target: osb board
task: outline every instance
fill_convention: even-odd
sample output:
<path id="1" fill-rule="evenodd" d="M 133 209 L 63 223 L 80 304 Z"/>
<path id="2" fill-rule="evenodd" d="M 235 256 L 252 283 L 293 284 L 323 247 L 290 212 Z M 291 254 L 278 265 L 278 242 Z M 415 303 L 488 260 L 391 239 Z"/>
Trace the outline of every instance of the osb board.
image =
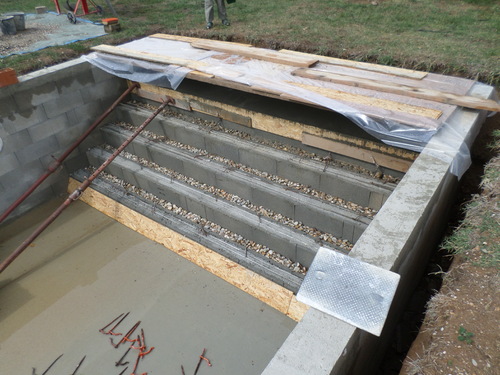
<path id="1" fill-rule="evenodd" d="M 292 82 L 286 82 L 296 86 L 301 87 L 320 94 L 331 99 L 338 100 L 345 102 L 352 102 L 388 110 L 391 111 L 401 112 L 434 119 L 438 119 L 443 113 L 442 111 L 424 107 L 402 103 L 391 100 L 381 99 L 359 94 L 354 94 L 322 87 L 311 85 Z"/>
<path id="2" fill-rule="evenodd" d="M 326 71 L 312 69 L 300 68 L 291 73 L 292 75 L 339 84 L 398 95 L 441 103 L 465 107 L 466 108 L 484 110 L 495 112 L 500 111 L 500 104 L 493 100 L 464 95 L 457 95 L 452 93 L 403 84 L 392 83 L 334 73 Z"/>
<path id="3" fill-rule="evenodd" d="M 342 134 L 322 129 L 312 126 L 274 117 L 260 113 L 214 101 L 151 85 L 145 84 L 141 84 L 141 90 L 163 96 L 169 95 L 182 103 L 182 107 L 190 106 L 189 103 L 194 102 L 204 103 L 212 107 L 220 108 L 225 111 L 237 114 L 244 117 L 251 119 L 251 127 L 260 130 L 275 134 L 302 142 L 304 133 L 310 134 L 370 150 L 391 156 L 398 159 L 400 158 L 409 161 L 415 160 L 418 154 L 414 152 L 402 149 L 392 147 L 388 145 L 373 142 L 369 140 L 347 136 Z M 154 98 L 151 94 L 148 98 Z"/>
<path id="4" fill-rule="evenodd" d="M 237 263 L 230 260 L 192 240 L 170 229 L 119 203 L 91 188 L 87 188 L 79 198 L 84 202 L 135 231 L 175 252 L 186 259 L 226 281 L 295 320 L 299 321 L 307 310 L 308 306 L 296 300 L 292 292 L 261 276 Z M 68 192 L 73 192 L 81 184 L 70 177 L 68 185 Z"/>

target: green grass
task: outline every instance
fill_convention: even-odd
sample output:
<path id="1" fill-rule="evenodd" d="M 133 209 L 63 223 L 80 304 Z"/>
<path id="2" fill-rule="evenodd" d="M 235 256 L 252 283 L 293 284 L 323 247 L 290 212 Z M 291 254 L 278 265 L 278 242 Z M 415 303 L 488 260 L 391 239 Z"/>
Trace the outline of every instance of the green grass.
<path id="1" fill-rule="evenodd" d="M 483 193 L 474 197 L 464 208 L 466 214 L 465 218 L 459 227 L 448 237 L 443 241 L 442 248 L 453 254 L 458 254 L 471 260 L 475 264 L 482 267 L 493 267 L 500 270 L 500 243 L 498 240 L 500 237 L 500 199 L 497 194 L 500 189 L 500 156 L 498 153 L 500 150 L 500 130 L 493 131 L 494 141 L 490 147 L 496 151 L 498 155 L 486 165 L 481 184 Z"/>
<path id="2" fill-rule="evenodd" d="M 376 7 L 367 0 L 310 0 L 306 2 L 297 0 L 253 1 L 240 0 L 226 7 L 233 26 L 224 28 L 217 19 L 213 30 L 205 31 L 202 0 L 111 0 L 118 14 L 124 31 L 81 43 L 80 47 L 68 54 L 85 53 L 90 46 L 103 43 L 116 44 L 156 32 L 162 32 L 233 41 L 245 41 L 264 48 L 286 48 L 350 59 L 456 75 L 478 79 L 489 84 L 500 85 L 500 2 L 491 0 L 380 0 Z M 9 57 L 0 61 L 0 68 L 10 66 L 22 72 L 50 63 L 51 59 L 41 52 L 42 63 L 35 62 L 28 56 L 21 58 Z M 13 11 L 33 12 L 35 7 L 41 4 L 39 0 L 1 0 L 0 12 Z M 55 9 L 51 2 L 47 2 L 48 9 Z M 105 1 L 96 1 L 105 8 Z"/>

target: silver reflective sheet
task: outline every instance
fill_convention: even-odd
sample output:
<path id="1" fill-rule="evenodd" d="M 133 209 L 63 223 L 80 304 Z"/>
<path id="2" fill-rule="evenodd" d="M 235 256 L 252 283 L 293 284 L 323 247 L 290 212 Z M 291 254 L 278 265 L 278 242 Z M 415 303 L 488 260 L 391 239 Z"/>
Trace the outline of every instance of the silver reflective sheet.
<path id="1" fill-rule="evenodd" d="M 327 248 L 320 248 L 297 294 L 298 300 L 379 337 L 383 327 L 400 278 L 398 274 L 369 264 Z"/>

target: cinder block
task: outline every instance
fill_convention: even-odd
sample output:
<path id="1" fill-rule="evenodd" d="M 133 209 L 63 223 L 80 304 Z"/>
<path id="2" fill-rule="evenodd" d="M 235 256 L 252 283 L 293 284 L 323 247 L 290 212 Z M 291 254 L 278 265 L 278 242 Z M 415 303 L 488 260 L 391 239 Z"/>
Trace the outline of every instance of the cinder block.
<path id="1" fill-rule="evenodd" d="M 296 165 L 280 159 L 277 163 L 277 170 L 276 174 L 281 177 L 286 178 L 292 181 L 299 182 L 304 185 L 313 187 L 313 188 L 317 189 L 319 185 L 320 179 L 320 175 L 317 171 L 311 170 L 307 168 L 301 168 Z"/>
<path id="2" fill-rule="evenodd" d="M 206 138 L 205 142 L 206 150 L 210 153 L 224 157 L 239 163 L 239 149 L 236 145 L 232 145 L 225 142 L 222 144 L 221 140 L 209 135 Z"/>
<path id="3" fill-rule="evenodd" d="M 190 212 L 194 213 L 201 216 L 205 218 L 206 216 L 205 205 L 202 201 L 198 201 L 196 198 L 189 196 L 185 197 L 186 201 L 186 205 L 185 209 Z"/>
<path id="4" fill-rule="evenodd" d="M 354 243 L 354 238 L 355 224 L 351 222 L 345 221 L 343 223 L 343 229 L 342 238 L 351 242 L 352 243 Z"/>
<path id="5" fill-rule="evenodd" d="M 212 186 L 216 185 L 216 177 L 214 171 L 209 169 L 202 168 L 195 162 L 184 161 L 184 173 L 185 175 L 194 179 L 202 183 Z"/>
<path id="6" fill-rule="evenodd" d="M 246 199 L 253 202 L 253 189 L 251 185 L 234 179 L 231 175 L 231 170 L 226 172 L 218 173 L 215 176 L 215 185 L 219 188 L 229 193 L 236 194 L 242 198 Z"/>
<path id="7" fill-rule="evenodd" d="M 0 155 L 0 181 L 2 180 L 2 176 L 11 171 L 15 169 L 20 167 L 20 165 L 19 161 L 14 153 L 4 153 L 4 150 Z"/>
<path id="8" fill-rule="evenodd" d="M 79 90 L 86 87 L 93 87 L 96 83 L 93 75 L 91 69 L 87 69 L 80 71 L 77 75 L 73 75 L 62 77 L 56 81 L 57 87 L 60 95 L 66 95 Z"/>
<path id="9" fill-rule="evenodd" d="M 49 137 L 58 133 L 64 130 L 69 127 L 68 119 L 65 113 L 53 118 L 51 118 L 45 121 L 35 125 L 27 129 L 30 135 L 33 140 L 33 142 L 37 142 L 45 138 Z"/>
<path id="10" fill-rule="evenodd" d="M 5 135 L 1 137 L 3 142 L 3 148 L 0 155 L 0 161 L 2 156 L 7 154 L 12 153 L 29 145 L 33 143 L 32 139 L 27 128 L 20 131 L 6 136 Z M 0 131 L 0 136 L 2 135 Z"/>
<path id="11" fill-rule="evenodd" d="M 354 202 L 361 205 L 366 206 L 368 205 L 370 192 L 369 187 L 360 182 L 354 183 L 345 179 L 339 180 L 335 175 L 329 174 L 321 175 L 319 190 L 348 201 Z"/>
<path id="12" fill-rule="evenodd" d="M 295 214 L 295 205 L 289 200 L 284 197 L 280 197 L 269 190 L 262 190 L 255 188 L 252 191 L 252 203 L 263 206 L 283 215 L 290 218 L 294 218 Z"/>
<path id="13" fill-rule="evenodd" d="M 50 154 L 57 153 L 60 149 L 59 144 L 55 136 L 50 136 L 42 140 L 15 152 L 16 155 L 21 165 L 23 165 L 35 160 L 39 159 L 44 156 Z"/>
<path id="14" fill-rule="evenodd" d="M 110 79 L 118 79 L 118 78 L 107 72 L 103 70 L 92 65 L 90 69 L 94 79 L 94 82 L 101 82 Z"/>
<path id="15" fill-rule="evenodd" d="M 67 112 L 70 124 L 79 123 L 85 121 L 90 125 L 98 118 L 103 114 L 106 109 L 101 100 L 88 103 L 82 105 L 81 102 L 71 110 Z M 109 118 L 106 118 L 103 122 L 109 121 Z"/>
<path id="16" fill-rule="evenodd" d="M 81 103 L 88 103 L 93 101 L 102 100 L 106 98 L 112 98 L 113 102 L 121 93 L 121 87 L 122 83 L 117 79 L 110 79 L 105 81 L 99 82 L 92 86 L 82 88 L 79 92 L 82 99 Z"/>
<path id="17" fill-rule="evenodd" d="M 65 149 L 71 145 L 87 130 L 89 125 L 85 122 L 78 123 L 71 123 L 71 126 L 66 126 L 58 132 L 55 135 L 62 149 Z M 96 130 L 92 135 L 97 135 L 99 134 Z M 101 142 L 96 142 L 95 144 L 103 143 Z"/>
<path id="18" fill-rule="evenodd" d="M 310 210 L 308 206 L 304 205 L 297 205 L 295 208 L 295 220 L 300 221 L 306 225 L 323 231 L 331 234 L 337 237 L 342 238 L 344 225 L 341 219 L 330 216 L 326 214 L 324 215 L 316 210 Z"/>
<path id="19" fill-rule="evenodd" d="M 13 190 L 18 191 L 19 195 L 33 183 L 45 170 L 38 159 L 28 163 L 22 164 L 18 167 L 4 174 L 1 178 L 2 185 L 8 190 Z"/>
<path id="20" fill-rule="evenodd" d="M 52 100 L 60 96 L 55 82 L 47 82 L 38 86 L 34 87 L 25 88 L 26 85 L 21 85 L 21 89 L 16 92 L 13 96 L 19 108 L 23 110 L 31 108 Z"/>
<path id="21" fill-rule="evenodd" d="M 181 127 L 177 127 L 175 130 L 175 134 L 173 139 L 181 143 L 195 147 L 203 150 L 206 149 L 205 143 L 205 139 L 194 134 Z"/>
<path id="22" fill-rule="evenodd" d="M 58 116 L 63 113 L 67 112 L 74 109 L 76 107 L 84 104 L 80 91 L 75 91 L 63 96 L 56 97 L 49 101 L 43 103 L 43 108 L 44 108 L 48 118 L 53 118 Z"/>
<path id="23" fill-rule="evenodd" d="M 42 106 L 41 106 L 25 110 L 20 112 L 9 115 L 8 117 L 0 118 L 0 123 L 9 134 L 13 134 L 17 132 L 30 127 L 40 122 L 45 121 L 47 117 L 44 110 Z"/>
<path id="24" fill-rule="evenodd" d="M 183 161 L 178 159 L 172 158 L 170 155 L 160 152 L 156 149 L 151 149 L 150 152 L 151 156 L 151 160 L 161 166 L 178 172 L 185 175 L 184 165 Z"/>
<path id="25" fill-rule="evenodd" d="M 18 109 L 17 104 L 12 96 L 8 95 L 6 95 L 0 98 L 0 119 L 10 116 L 11 114 L 19 112 L 19 107 Z"/>
<path id="26" fill-rule="evenodd" d="M 298 262 L 304 266 L 308 268 L 311 266 L 313 260 L 316 253 L 319 248 L 319 244 L 316 248 L 312 249 L 306 249 L 308 250 L 303 249 L 297 250 L 297 256 L 295 257 L 295 261 Z"/>
<path id="27" fill-rule="evenodd" d="M 240 162 L 245 165 L 254 168 L 273 174 L 277 174 L 277 165 L 275 160 L 259 154 L 254 153 L 251 149 L 240 149 L 239 156 L 240 154 Z"/>

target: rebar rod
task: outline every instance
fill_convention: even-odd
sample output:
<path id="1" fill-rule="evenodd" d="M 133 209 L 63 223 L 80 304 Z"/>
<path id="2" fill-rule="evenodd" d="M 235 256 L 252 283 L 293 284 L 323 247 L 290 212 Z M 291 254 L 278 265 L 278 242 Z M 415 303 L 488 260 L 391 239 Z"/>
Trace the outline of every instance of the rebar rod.
<path id="1" fill-rule="evenodd" d="M 21 245 L 4 260 L 0 265 L 0 274 L 28 247 L 69 205 L 80 197 L 83 192 L 102 171 L 128 146 L 151 121 L 170 103 L 175 103 L 172 98 L 168 97 L 142 125 L 118 148 L 115 151 L 102 165 L 75 190 L 70 195 Z"/>
<path id="2" fill-rule="evenodd" d="M 1 224 L 24 200 L 54 172 L 59 168 L 62 163 L 88 136 L 116 107 L 133 89 L 140 87 L 139 83 L 133 83 L 97 120 L 67 149 L 61 156 L 48 166 L 47 171 L 34 182 L 28 190 L 22 195 L 10 206 L 7 209 L 0 217 L 0 222 Z"/>

